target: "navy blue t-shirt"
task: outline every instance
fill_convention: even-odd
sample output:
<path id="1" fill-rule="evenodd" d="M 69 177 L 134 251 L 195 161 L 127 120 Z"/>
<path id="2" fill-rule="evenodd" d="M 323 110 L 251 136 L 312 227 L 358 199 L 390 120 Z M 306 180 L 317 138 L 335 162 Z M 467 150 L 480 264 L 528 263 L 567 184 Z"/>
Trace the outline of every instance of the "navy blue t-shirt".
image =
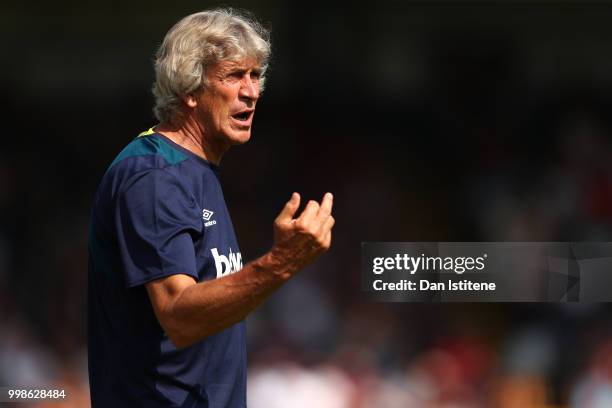
<path id="1" fill-rule="evenodd" d="M 89 234 L 88 332 L 89 377 L 93 408 L 147 407 L 211 407 L 246 407 L 246 360 L 245 323 L 241 322 L 219 333 L 206 338 L 186 348 L 176 349 L 158 323 L 144 284 L 174 274 L 191 275 L 197 282 L 212 279 L 238 271 L 242 266 L 241 256 L 219 181 L 217 167 L 161 135 L 149 130 L 133 140 L 117 157 L 104 175 L 95 197 Z"/>

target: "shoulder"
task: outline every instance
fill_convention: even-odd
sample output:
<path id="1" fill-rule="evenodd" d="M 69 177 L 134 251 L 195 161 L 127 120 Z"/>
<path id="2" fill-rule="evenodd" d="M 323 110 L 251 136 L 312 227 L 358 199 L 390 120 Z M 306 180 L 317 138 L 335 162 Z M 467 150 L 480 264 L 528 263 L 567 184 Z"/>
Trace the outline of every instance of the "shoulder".
<path id="1" fill-rule="evenodd" d="M 155 184 L 165 183 L 176 184 L 181 184 L 181 179 L 186 176 L 181 168 L 183 164 L 189 157 L 183 152 L 177 149 L 156 134 L 142 134 L 130 142 L 116 157 L 108 168 L 103 178 L 102 184 L 106 184 L 111 190 L 113 195 L 124 191 L 138 181 L 144 182 L 148 180 Z"/>
<path id="2" fill-rule="evenodd" d="M 139 158 L 149 159 L 151 160 L 144 160 L 143 165 L 146 163 L 153 168 L 159 168 L 176 165 L 188 159 L 188 155 L 172 146 L 157 134 L 144 132 L 129 143 L 118 155 L 113 161 L 109 167 L 110 169 L 125 161 L 135 161 Z"/>

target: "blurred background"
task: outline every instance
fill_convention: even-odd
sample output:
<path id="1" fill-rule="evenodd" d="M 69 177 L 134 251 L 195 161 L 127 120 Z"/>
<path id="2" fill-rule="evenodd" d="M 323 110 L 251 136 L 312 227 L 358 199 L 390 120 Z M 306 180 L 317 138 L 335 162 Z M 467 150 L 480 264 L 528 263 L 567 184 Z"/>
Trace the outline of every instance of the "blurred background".
<path id="1" fill-rule="evenodd" d="M 612 2 L 544 1 L 432 1 L 320 2 L 240 1 L 223 4 L 201 1 L 137 1 L 127 2 L 3 2 L 0 6 L 0 92 L 4 100 L 0 162 L 0 386 L 39 386 L 67 388 L 70 400 L 63 403 L 15 404 L 20 407 L 89 407 L 86 368 L 86 230 L 94 191 L 109 162 L 135 135 L 153 125 L 152 58 L 166 31 L 186 14 L 221 5 L 247 8 L 272 29 L 274 55 L 265 93 L 258 106 L 252 142 L 228 152 L 222 163 L 223 187 L 245 260 L 254 259 L 271 247 L 271 222 L 294 190 L 317 200 L 327 191 L 334 192 L 336 225 L 332 250 L 282 289 L 249 318 L 249 406 L 253 408 L 570 407 L 612 407 L 612 306 L 605 304 L 379 304 L 367 302 L 360 288 L 360 242 L 365 241 L 611 241 L 612 233 Z"/>

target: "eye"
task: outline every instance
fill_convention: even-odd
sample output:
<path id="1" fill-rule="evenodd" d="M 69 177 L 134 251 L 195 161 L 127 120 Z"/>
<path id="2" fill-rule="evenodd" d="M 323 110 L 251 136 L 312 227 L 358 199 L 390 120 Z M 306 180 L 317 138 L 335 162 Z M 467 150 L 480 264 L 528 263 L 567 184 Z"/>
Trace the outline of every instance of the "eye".
<path id="1" fill-rule="evenodd" d="M 261 72 L 259 71 L 251 71 L 250 75 L 252 80 L 259 80 L 261 76 Z"/>
<path id="2" fill-rule="evenodd" d="M 225 74 L 224 77 L 225 80 L 232 82 L 240 81 L 242 78 L 245 72 L 238 70 L 235 71 L 231 71 Z"/>

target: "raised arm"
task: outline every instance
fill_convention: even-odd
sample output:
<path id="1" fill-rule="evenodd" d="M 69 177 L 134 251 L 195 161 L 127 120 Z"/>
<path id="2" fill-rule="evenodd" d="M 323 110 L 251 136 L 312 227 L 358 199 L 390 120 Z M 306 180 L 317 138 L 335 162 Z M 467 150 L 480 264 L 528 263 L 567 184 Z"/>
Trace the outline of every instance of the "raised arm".
<path id="1" fill-rule="evenodd" d="M 331 232 L 335 221 L 332 215 L 333 196 L 329 193 L 325 194 L 320 205 L 315 201 L 309 201 L 299 217 L 293 218 L 300 204 L 300 195 L 294 192 L 274 222 L 274 244 L 271 250 L 261 257 L 247 264 L 239 272 L 216 279 L 197 283 L 191 276 L 179 274 L 153 281 L 146 285 L 155 313 L 162 327 L 176 347 L 185 347 L 222 330 L 242 320 L 272 293 L 301 269 L 312 262 L 331 246 Z"/>

